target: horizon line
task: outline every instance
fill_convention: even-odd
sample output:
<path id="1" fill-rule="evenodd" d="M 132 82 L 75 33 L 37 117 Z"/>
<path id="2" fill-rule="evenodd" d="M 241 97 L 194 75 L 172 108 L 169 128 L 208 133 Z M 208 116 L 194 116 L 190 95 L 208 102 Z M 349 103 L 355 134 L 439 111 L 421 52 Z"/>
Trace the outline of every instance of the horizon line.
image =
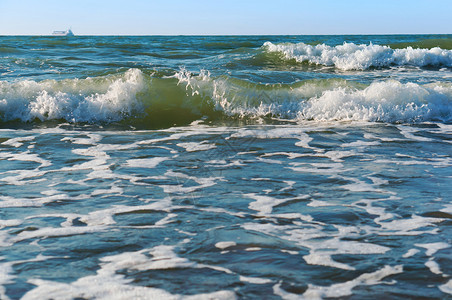
<path id="1" fill-rule="evenodd" d="M 324 33 L 320 34 L 75 34 L 71 37 L 78 36 L 188 36 L 250 36 L 337 36 L 343 35 L 348 36 L 373 35 L 377 36 L 384 35 L 452 35 L 452 33 L 339 33 L 327 34 Z M 0 36 L 54 36 L 54 34 L 0 34 Z M 63 37 L 61 36 L 55 36 L 56 37 Z"/>

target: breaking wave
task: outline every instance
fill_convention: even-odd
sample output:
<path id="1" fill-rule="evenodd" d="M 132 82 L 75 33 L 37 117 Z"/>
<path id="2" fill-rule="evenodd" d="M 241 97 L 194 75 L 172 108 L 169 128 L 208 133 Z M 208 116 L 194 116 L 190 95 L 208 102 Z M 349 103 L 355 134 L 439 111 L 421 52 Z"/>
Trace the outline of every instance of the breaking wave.
<path id="1" fill-rule="evenodd" d="M 294 60 L 301 63 L 304 62 L 317 65 L 332 66 L 344 70 L 366 70 L 370 68 L 378 68 L 394 66 L 437 67 L 452 67 L 452 50 L 447 50 L 436 47 L 429 49 L 414 48 L 410 46 L 400 49 L 393 49 L 389 46 L 369 44 L 370 45 L 349 43 L 344 42 L 342 45 L 332 46 L 320 44 L 314 46 L 303 43 L 292 44 L 292 43 L 274 44 L 270 42 L 266 42 L 262 47 L 264 51 L 272 53 L 279 53 L 287 60 Z"/>
<path id="2" fill-rule="evenodd" d="M 192 122 L 203 117 L 212 120 L 228 118 L 265 121 L 275 119 L 282 119 L 294 121 L 362 121 L 400 123 L 412 123 L 428 121 L 452 122 L 452 84 L 444 82 L 422 85 L 414 83 L 402 83 L 394 80 L 374 82 L 368 85 L 342 79 L 325 79 L 307 80 L 289 84 L 261 84 L 226 76 L 213 77 L 206 70 L 195 75 L 183 69 L 172 76 L 159 76 L 154 73 L 148 74 L 138 69 L 130 69 L 125 72 L 112 75 L 83 79 L 47 80 L 39 82 L 29 80 L 12 83 L 0 81 L 0 119 L 2 123 L 14 121 L 27 122 L 39 122 L 53 120 L 75 123 L 108 123 L 119 122 L 147 127 L 164 127 Z"/>
<path id="3" fill-rule="evenodd" d="M 12 83 L 0 81 L 0 116 L 3 121 L 19 120 L 24 121 L 32 121 L 36 119 L 42 121 L 60 119 L 72 122 L 109 122 L 118 121 L 135 113 L 142 108 L 142 104 L 137 99 L 137 93 L 144 90 L 144 79 L 141 71 L 137 69 L 131 69 L 123 74 L 115 76 L 83 79 L 68 79 L 60 81 L 52 80 L 47 80 L 39 82 L 29 80 Z"/>

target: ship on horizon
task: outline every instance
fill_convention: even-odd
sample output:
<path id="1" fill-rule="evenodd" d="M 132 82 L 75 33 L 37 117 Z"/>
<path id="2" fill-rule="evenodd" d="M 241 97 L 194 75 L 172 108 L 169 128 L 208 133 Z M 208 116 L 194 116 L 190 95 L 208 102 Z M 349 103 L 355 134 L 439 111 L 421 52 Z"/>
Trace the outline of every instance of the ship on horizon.
<path id="1" fill-rule="evenodd" d="M 53 31 L 52 35 L 55 36 L 74 36 L 74 35 L 71 29 L 68 29 L 64 31 Z"/>

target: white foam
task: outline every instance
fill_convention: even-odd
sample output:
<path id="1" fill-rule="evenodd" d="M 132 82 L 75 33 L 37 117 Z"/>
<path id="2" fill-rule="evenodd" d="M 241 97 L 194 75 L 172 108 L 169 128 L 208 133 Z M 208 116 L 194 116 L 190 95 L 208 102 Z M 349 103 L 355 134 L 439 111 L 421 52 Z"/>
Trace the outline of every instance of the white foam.
<path id="1" fill-rule="evenodd" d="M 230 116 L 250 117 L 258 120 L 263 117 L 270 116 L 279 119 L 287 119 L 300 122 L 308 120 L 323 121 L 354 121 L 413 122 L 437 120 L 448 121 L 452 118 L 450 101 L 452 97 L 451 86 L 446 82 L 422 85 L 414 83 L 402 83 L 395 81 L 375 82 L 365 89 L 360 85 L 341 80 L 306 81 L 301 84 L 287 85 L 237 84 L 234 80 L 223 77 L 213 78 L 205 71 L 194 77 L 189 72 L 181 71 L 173 76 L 186 86 L 187 92 L 207 98 L 216 109 Z M 113 122 L 144 113 L 144 105 L 136 96 L 147 89 L 143 74 L 138 69 L 131 69 L 121 75 L 94 79 L 73 80 L 58 82 L 52 80 L 39 82 L 25 81 L 14 83 L 0 82 L 0 86 L 4 87 L 0 96 L 0 112 L 4 121 L 18 119 L 23 121 L 61 119 L 71 122 Z M 302 137 L 297 145 L 309 148 L 309 142 Z M 145 143 L 153 143 L 174 138 L 166 138 L 141 142 Z M 205 125 L 197 125 L 188 127 L 203 130 Z M 82 140 L 74 142 L 87 142 Z"/>
<path id="2" fill-rule="evenodd" d="M 347 147 L 356 148 L 360 147 L 362 148 L 372 146 L 376 146 L 380 144 L 380 142 L 376 141 L 364 141 L 360 140 L 358 141 L 352 142 L 350 143 L 342 144 L 341 147 Z"/>
<path id="3" fill-rule="evenodd" d="M 188 296 L 172 294 L 161 289 L 134 285 L 130 284 L 131 280 L 125 279 L 123 275 L 109 274 L 98 274 L 81 278 L 74 282 L 69 284 L 38 279 L 33 279 L 27 281 L 37 287 L 25 294 L 21 299 L 25 300 L 44 299 L 72 299 L 77 298 L 107 300 L 140 299 L 157 299 L 178 300 L 182 299 L 191 300 L 205 300 L 214 299 L 223 300 L 236 299 L 235 293 L 231 291 L 220 291 L 209 293 L 193 295 Z"/>
<path id="4" fill-rule="evenodd" d="M 447 204 L 449 205 L 445 205 L 445 207 L 441 209 L 442 212 L 451 213 L 452 213 L 452 204 Z"/>
<path id="5" fill-rule="evenodd" d="M 296 294 L 290 293 L 286 291 L 281 288 L 281 283 L 279 283 L 273 286 L 273 293 L 278 296 L 282 298 L 284 300 L 299 300 L 303 299 L 300 295 Z"/>
<path id="6" fill-rule="evenodd" d="M 422 86 L 414 83 L 401 83 L 397 81 L 385 81 L 383 82 L 374 82 L 369 86 L 362 90 L 340 88 L 324 92 L 321 96 L 310 99 L 299 107 L 298 114 L 298 120 L 333 121 L 337 120 L 350 121 L 363 121 L 406 122 L 410 123 L 415 122 L 426 121 L 434 119 L 446 121 L 452 119 L 452 86 L 444 87 L 434 84 Z"/>
<path id="7" fill-rule="evenodd" d="M 204 294 L 200 294 L 188 296 L 172 294 L 164 290 L 160 289 L 136 285 L 132 284 L 132 279 L 127 279 L 122 275 L 115 272 L 125 269 L 141 271 L 152 270 L 160 270 L 178 268 L 210 268 L 232 274 L 230 270 L 219 267 L 204 265 L 199 265 L 184 258 L 178 257 L 174 252 L 174 246 L 162 245 L 156 247 L 135 252 L 126 252 L 119 254 L 101 258 L 100 268 L 96 274 L 80 278 L 74 282 L 70 283 L 61 283 L 36 279 L 31 279 L 27 282 L 38 286 L 25 294 L 22 299 L 69 299 L 78 298 L 101 299 L 176 299 L 235 299 L 235 293 L 231 291 L 220 291 Z"/>
<path id="8" fill-rule="evenodd" d="M 178 143 L 177 146 L 184 148 L 187 152 L 204 151 L 211 149 L 216 148 L 215 144 L 208 143 L 207 141 L 203 141 L 199 143 L 195 142 Z"/>
<path id="9" fill-rule="evenodd" d="M 0 219 L 0 229 L 7 227 L 11 227 L 18 226 L 23 223 L 23 221 L 18 219 L 14 219 L 4 220 Z"/>
<path id="10" fill-rule="evenodd" d="M 20 153 L 12 155 L 11 156 L 8 160 L 27 161 L 35 162 L 40 164 L 39 168 L 46 167 L 52 165 L 52 163 L 48 160 L 41 158 L 38 154 L 32 153 L 28 150 L 27 151 Z"/>
<path id="11" fill-rule="evenodd" d="M 294 59 L 299 62 L 307 62 L 320 65 L 331 66 L 344 70 L 364 70 L 373 67 L 388 67 L 392 65 L 404 66 L 408 65 L 421 67 L 431 65 L 441 67 L 452 67 L 452 50 L 444 50 L 438 47 L 430 49 L 413 49 L 411 46 L 403 49 L 392 49 L 387 46 L 375 45 L 371 44 L 367 45 L 363 44 L 359 45 L 344 42 L 344 45 L 330 46 L 323 44 L 313 46 L 302 43 L 294 44 L 289 43 L 283 44 L 274 44 L 270 42 L 266 42 L 262 47 L 269 52 L 279 52 L 287 59 Z"/>
<path id="12" fill-rule="evenodd" d="M 218 266 L 207 265 L 203 264 L 197 264 L 197 267 L 200 268 L 209 268 L 217 271 L 222 272 L 229 274 L 235 274 L 234 272 L 226 268 Z"/>
<path id="13" fill-rule="evenodd" d="M 184 131 L 183 132 L 184 128 L 179 128 L 176 130 L 182 130 L 182 132 L 180 132 L 174 133 L 169 136 L 161 138 L 143 140 L 136 143 L 139 145 L 145 145 L 163 142 L 170 141 L 179 140 L 185 137 L 187 137 L 202 134 L 203 132 L 199 130 L 200 131 Z M 167 132 L 175 130 L 171 128 L 167 130 L 166 131 Z M 162 132 L 165 132 L 165 130 L 162 130 Z"/>
<path id="14" fill-rule="evenodd" d="M 129 167 L 142 168 L 154 168 L 159 164 L 164 161 L 170 159 L 167 157 L 153 157 L 153 158 L 133 159 L 131 159 L 127 160 L 125 166 Z"/>
<path id="15" fill-rule="evenodd" d="M 112 216 L 123 213 L 131 213 L 135 211 L 146 210 L 166 211 L 169 206 L 169 202 L 165 199 L 150 204 L 138 206 L 113 206 L 113 207 L 101 210 L 93 211 L 85 215 L 73 213 L 49 214 L 41 214 L 28 217 L 26 219 L 52 217 L 57 217 L 67 219 L 61 223 L 62 228 L 44 228 L 26 233 L 20 234 L 15 238 L 22 240 L 32 238 L 50 236 L 61 236 L 96 232 L 106 230 L 110 226 L 116 224 L 116 222 Z M 168 213 L 167 215 L 153 225 L 143 226 L 133 226 L 132 228 L 160 228 L 171 222 L 173 218 L 177 216 L 176 214 Z M 73 226 L 73 221 L 77 219 L 87 225 L 82 227 Z"/>
<path id="16" fill-rule="evenodd" d="M 228 139 L 233 138 L 242 138 L 249 137 L 255 139 L 281 139 L 291 138 L 299 140 L 295 144 L 296 146 L 305 148 L 310 149 L 314 149 L 308 144 L 313 140 L 305 131 L 308 129 L 294 126 L 276 126 L 270 129 L 266 128 L 262 130 L 255 128 L 252 129 L 242 128 L 233 133 Z M 283 151 L 282 155 L 286 155 Z"/>
<path id="17" fill-rule="evenodd" d="M 268 196 L 265 196 L 252 193 L 247 193 L 249 194 L 244 194 L 244 196 L 255 200 L 256 201 L 250 203 L 248 207 L 252 210 L 258 211 L 260 215 L 268 215 L 272 213 L 273 207 L 277 206 L 285 202 L 294 200 L 299 199 L 305 199 L 309 196 L 305 195 L 302 195 L 298 197 L 292 198 L 288 198 L 280 199 Z"/>
<path id="18" fill-rule="evenodd" d="M 450 280 L 446 283 L 442 285 L 439 286 L 439 288 L 442 292 L 452 295 L 452 279 Z"/>
<path id="19" fill-rule="evenodd" d="M 239 280 L 243 282 L 246 282 L 256 284 L 265 284 L 272 283 L 273 281 L 269 279 L 262 278 L 252 277 L 239 276 Z"/>
<path id="20" fill-rule="evenodd" d="M 378 224 L 380 222 L 384 220 L 390 219 L 394 217 L 394 214 L 386 212 L 386 208 L 382 207 L 373 206 L 373 203 L 378 203 L 382 201 L 390 200 L 394 200 L 397 198 L 393 196 L 389 197 L 391 198 L 385 199 L 386 198 L 373 200 L 363 199 L 352 204 L 357 208 L 366 210 L 367 213 L 373 215 L 377 215 L 378 217 L 374 219 L 374 222 Z M 364 207 L 363 205 L 359 204 L 364 204 Z"/>
<path id="21" fill-rule="evenodd" d="M 300 242 L 300 244 L 311 249 L 310 254 L 303 257 L 308 264 L 328 266 L 349 270 L 354 270 L 354 267 L 334 261 L 331 257 L 332 255 L 341 254 L 357 254 L 361 255 L 368 254 L 380 254 L 385 253 L 391 249 L 389 248 L 375 244 L 341 240 L 335 236 L 334 238 L 322 241 L 309 240 Z"/>
<path id="22" fill-rule="evenodd" d="M 132 279 L 127 279 L 122 275 L 116 273 L 117 271 L 125 269 L 142 271 L 151 270 L 160 270 L 178 268 L 210 268 L 233 275 L 233 272 L 225 268 L 213 266 L 198 264 L 177 256 L 174 251 L 175 246 L 164 245 L 160 245 L 150 249 L 145 249 L 135 252 L 126 252 L 101 258 L 100 268 L 95 275 L 80 278 L 76 281 L 68 284 L 41 280 L 39 279 L 31 279 L 27 282 L 38 286 L 27 293 L 22 299 L 38 299 L 45 298 L 68 299 L 78 298 L 109 299 L 194 299 L 235 299 L 235 293 L 231 291 L 219 291 L 211 293 L 193 295 L 189 296 L 172 294 L 161 289 L 139 286 L 132 284 Z"/>
<path id="23" fill-rule="evenodd" d="M 74 144 L 87 145 L 97 145 L 98 143 L 102 138 L 102 136 L 98 134 L 87 134 L 85 135 L 89 138 L 85 138 L 65 137 L 60 140 L 62 141 L 70 141 Z"/>
<path id="24" fill-rule="evenodd" d="M 11 274 L 13 273 L 12 267 L 13 263 L 9 262 L 2 262 L 4 263 L 0 263 L 0 298 L 3 299 L 7 300 L 11 299 L 6 295 L 6 290 L 4 286 L 4 285 L 8 284 L 13 283 L 13 279 L 17 277 Z M 4 259 L 0 256 L 0 260 Z"/>
<path id="25" fill-rule="evenodd" d="M 177 214 L 169 213 L 167 216 L 160 220 L 155 223 L 155 226 L 163 226 L 172 223 L 174 218 L 177 217 Z M 178 230 L 179 232 L 192 236 L 197 234 L 189 233 L 181 230 Z"/>
<path id="26" fill-rule="evenodd" d="M 94 122 L 99 121 L 108 122 L 121 120 L 126 116 L 132 116 L 135 112 L 143 110 L 135 95 L 145 88 L 142 71 L 135 69 L 130 69 L 121 76 L 114 77 L 107 77 L 102 80 L 89 78 L 63 81 L 59 84 L 53 80 L 48 80 L 40 82 L 30 81 L 21 81 L 14 83 L 0 82 L 0 110 L 3 120 L 11 120 L 18 119 L 24 121 L 31 121 L 36 118 L 42 120 L 64 119 L 71 122 Z"/>
<path id="27" fill-rule="evenodd" d="M 123 188 L 114 185 L 109 188 L 105 189 L 98 189 L 94 190 L 91 194 L 91 196 L 96 196 L 110 194 L 116 194 L 120 195 L 123 194 Z"/>
<path id="28" fill-rule="evenodd" d="M 264 156 L 262 157 L 274 156 L 278 156 L 280 155 L 287 156 L 288 159 L 293 159 L 306 156 L 306 154 L 302 154 L 293 152 L 274 152 L 272 153 L 267 153 L 261 156 Z"/>
<path id="29" fill-rule="evenodd" d="M 272 217 L 288 219 L 299 219 L 306 222 L 312 222 L 313 220 L 313 218 L 309 215 L 304 215 L 300 213 L 282 213 L 280 214 L 273 214 L 271 215 Z M 300 197 L 295 199 L 298 199 L 308 198 L 310 196 L 305 196 L 307 197 Z"/>
<path id="30" fill-rule="evenodd" d="M 58 170 L 54 170 L 53 172 L 67 172 L 83 170 L 93 170 L 86 177 L 85 179 L 77 181 L 69 180 L 68 183 L 85 184 L 85 181 L 93 179 L 121 179 L 128 180 L 136 184 L 144 184 L 138 182 L 141 178 L 123 174 L 119 174 L 113 171 L 108 161 L 111 158 L 107 151 L 125 150 L 137 147 L 137 143 L 132 143 L 134 144 L 118 145 L 104 144 L 96 145 L 86 148 L 77 148 L 72 150 L 73 153 L 84 157 L 84 160 L 89 159 L 87 161 L 67 167 L 64 167 Z M 88 143 L 88 140 L 84 141 Z"/>
<path id="31" fill-rule="evenodd" d="M 238 245 L 235 242 L 231 241 L 224 241 L 222 242 L 218 242 L 215 244 L 215 248 L 216 247 L 220 249 L 224 249 Z"/>
<path id="32" fill-rule="evenodd" d="M 315 200 L 311 200 L 307 205 L 307 206 L 316 207 L 320 207 L 333 206 L 337 206 L 337 204 L 325 201 Z"/>
<path id="33" fill-rule="evenodd" d="M 42 178 L 40 178 L 48 172 L 43 171 L 39 171 L 38 167 L 37 169 L 31 170 L 14 170 L 5 172 L 4 174 L 13 173 L 17 173 L 17 175 L 13 176 L 6 176 L 2 178 L 0 178 L 0 180 L 12 185 L 19 185 L 17 186 L 23 185 L 40 182 L 44 181 L 46 179 Z M 32 178 L 36 178 L 37 179 L 32 179 Z"/>
<path id="34" fill-rule="evenodd" d="M 223 177 L 200 177 L 190 176 L 186 174 L 180 172 L 176 172 L 169 170 L 165 174 L 165 176 L 172 177 L 176 178 L 176 182 L 186 182 L 187 180 L 191 180 L 197 183 L 199 185 L 191 186 L 184 186 L 184 184 L 160 185 L 161 188 L 163 188 L 164 192 L 169 194 L 176 193 L 192 193 L 195 191 L 211 186 L 216 185 L 218 181 L 224 180 Z"/>
<path id="35" fill-rule="evenodd" d="M 207 164 L 222 166 L 226 165 L 227 164 L 226 160 L 222 160 L 224 159 L 220 160 L 214 160 L 206 161 Z"/>
<path id="36" fill-rule="evenodd" d="M 399 125 L 399 126 L 396 127 L 400 130 L 400 133 L 406 138 L 412 140 L 424 142 L 429 142 L 434 141 L 430 138 L 423 137 L 416 135 L 412 134 L 421 130 L 411 127 Z"/>
<path id="37" fill-rule="evenodd" d="M 438 263 L 431 259 L 430 259 L 425 263 L 425 267 L 426 265 L 432 273 L 437 274 L 442 274 L 442 271 L 441 271 L 439 266 Z"/>
<path id="38" fill-rule="evenodd" d="M 26 142 L 31 141 L 35 139 L 35 136 L 28 136 L 26 137 L 19 137 L 8 139 L 7 141 L 0 143 L 3 145 L 5 145 L 15 147 L 17 148 L 23 145 L 25 141 Z"/>
<path id="39" fill-rule="evenodd" d="M 427 249 L 426 254 L 427 256 L 431 256 L 435 254 L 437 251 L 451 247 L 452 246 L 447 243 L 443 242 L 439 242 L 435 243 L 431 243 L 419 244 L 415 244 L 415 246 L 420 247 Z"/>
<path id="40" fill-rule="evenodd" d="M 272 128 L 263 128 L 265 129 L 253 128 L 250 129 L 246 128 L 240 128 L 230 135 L 227 139 L 234 138 L 238 138 L 251 137 L 261 139 L 268 139 L 291 138 L 296 138 L 305 139 L 311 141 L 312 139 L 305 132 L 306 129 L 300 127 L 280 126 L 276 126 Z"/>
<path id="41" fill-rule="evenodd" d="M 405 166 L 416 165 L 429 165 L 439 167 L 444 167 L 449 166 L 452 161 L 452 158 L 432 158 L 428 159 L 411 160 L 395 159 L 380 159 L 374 160 L 374 163 L 379 164 L 393 164 Z"/>
<path id="42" fill-rule="evenodd" d="M 10 284 L 14 283 L 13 278 L 14 280 L 17 276 L 12 274 L 13 272 L 12 266 L 14 265 L 26 263 L 31 262 L 38 262 L 45 261 L 55 257 L 49 256 L 47 256 L 40 254 L 34 258 L 24 260 L 20 260 L 8 262 L 0 263 L 0 299 L 5 300 L 9 300 L 10 298 L 6 295 L 4 285 L 6 284 Z M 4 257 L 0 257 L 0 262 L 3 258 Z"/>
<path id="43" fill-rule="evenodd" d="M 260 251 L 263 249 L 259 247 L 247 247 L 249 248 L 245 248 L 244 250 L 249 252 Z"/>
<path id="44" fill-rule="evenodd" d="M 293 255 L 297 255 L 300 253 L 297 251 L 288 250 L 284 249 L 279 250 L 284 253 L 287 253 Z"/>
<path id="45" fill-rule="evenodd" d="M 173 252 L 174 246 L 160 245 L 149 250 L 145 250 L 137 252 L 127 252 L 112 256 L 106 257 L 100 260 L 105 263 L 107 263 L 102 269 L 108 269 L 112 271 L 117 270 L 125 269 L 144 270 L 161 269 L 184 268 L 195 266 L 195 263 L 191 262 L 187 259 L 179 257 Z M 151 259 L 143 253 L 148 253 L 153 256 Z"/>
<path id="46" fill-rule="evenodd" d="M 384 137 L 386 136 L 380 137 L 382 136 L 376 136 L 372 134 L 366 133 L 365 135 L 364 133 L 364 138 L 369 139 L 377 139 L 384 142 L 402 142 L 406 140 L 402 138 Z"/>
<path id="47" fill-rule="evenodd" d="M 310 299 L 319 299 L 327 297 L 343 297 L 347 296 L 352 295 L 352 289 L 358 286 L 363 285 L 376 285 L 384 283 L 382 279 L 388 276 L 402 273 L 403 269 L 402 265 L 393 266 L 386 266 L 381 269 L 371 273 L 365 273 L 352 280 L 342 283 L 334 284 L 328 287 L 314 286 L 316 285 L 309 284 L 307 289 L 303 295 L 303 297 Z"/>
<path id="48" fill-rule="evenodd" d="M 403 83 L 394 80 L 382 81 L 375 81 L 365 88 L 361 85 L 335 80 L 306 82 L 292 86 L 278 86 L 264 87 L 258 84 L 239 85 L 223 77 L 213 78 L 206 72 L 194 77 L 190 73 L 181 71 L 174 76 L 193 93 L 211 99 L 216 109 L 230 116 L 247 117 L 259 120 L 263 117 L 273 116 L 274 118 L 295 121 L 302 123 L 308 120 L 319 122 L 352 121 L 403 123 L 412 123 L 426 121 L 438 120 L 447 122 L 452 119 L 452 85 L 446 82 L 434 83 L 422 85 L 415 83 Z M 309 148 L 309 140 L 305 140 L 305 136 L 301 130 L 299 146 Z M 263 134 L 257 130 L 248 136 L 259 137 Z M 267 132 L 260 138 L 271 138 L 272 132 Z M 234 133 L 232 137 L 242 137 L 241 132 Z M 282 137 L 281 133 L 276 132 L 278 137 Z"/>
<path id="49" fill-rule="evenodd" d="M 338 233 L 324 232 L 322 230 L 326 224 L 312 221 L 308 227 L 301 229 L 288 225 L 259 224 L 247 223 L 241 226 L 247 230 L 254 230 L 272 236 L 287 240 L 310 250 L 308 255 L 303 256 L 304 260 L 309 264 L 333 267 L 348 270 L 354 270 L 354 267 L 343 263 L 337 262 L 332 259 L 333 255 L 347 254 L 348 255 L 358 255 L 381 254 L 386 253 L 391 248 L 375 244 L 346 240 L 342 240 L 341 237 L 349 237 L 354 233 L 358 233 L 363 229 L 359 228 L 342 228 L 338 226 Z"/>
<path id="50" fill-rule="evenodd" d="M 0 208 L 17 207 L 39 207 L 47 203 L 64 199 L 71 199 L 70 197 L 65 194 L 58 194 L 56 195 L 49 196 L 43 197 L 38 197 L 30 199 L 28 198 L 17 198 L 9 196 L 0 196 Z"/>
<path id="51" fill-rule="evenodd" d="M 338 262 L 337 262 L 332 259 L 330 254 L 324 254 L 312 252 L 308 255 L 303 256 L 303 259 L 308 263 L 306 264 L 332 267 L 347 270 L 355 270 L 355 268 L 346 264 Z"/>
<path id="52" fill-rule="evenodd" d="M 444 221 L 444 219 L 438 218 L 429 218 L 416 215 L 412 215 L 411 218 L 399 219 L 394 220 L 387 222 L 376 221 L 376 223 L 380 225 L 382 229 L 370 231 L 375 232 L 381 235 L 419 235 L 425 233 L 436 234 L 438 230 L 437 228 L 430 230 L 415 230 L 425 227 L 433 227 L 435 223 L 438 223 Z M 427 246 L 428 244 L 424 244 Z"/>
<path id="53" fill-rule="evenodd" d="M 344 169 L 344 165 L 341 163 L 289 163 L 290 167 L 289 168 L 296 172 L 311 173 L 326 175 L 331 175 L 335 176 L 340 173 L 347 171 L 347 169 Z"/>
<path id="54" fill-rule="evenodd" d="M 354 192 L 381 192 L 384 190 L 376 189 L 373 184 L 370 184 L 356 178 L 349 178 L 344 177 L 344 178 L 353 182 L 345 185 L 340 186 L 341 188 Z"/>
<path id="55" fill-rule="evenodd" d="M 123 278 L 123 276 L 118 277 L 95 275 L 81 278 L 70 284 L 38 279 L 31 279 L 27 282 L 36 286 L 36 287 L 25 294 L 22 298 L 24 300 L 45 299 L 50 297 L 52 299 L 72 299 L 77 298 L 110 300 L 133 299 L 177 299 L 177 297 L 163 290 L 159 289 L 128 285 L 129 281 Z M 98 284 L 93 284 L 94 281 Z"/>
<path id="56" fill-rule="evenodd" d="M 150 204 L 145 205 L 129 206 L 114 206 L 110 208 L 105 209 L 91 212 L 86 215 L 79 215 L 81 221 L 85 223 L 89 226 L 106 226 L 111 225 L 116 223 L 113 218 L 113 215 L 117 214 L 126 213 L 130 213 L 135 211 L 146 210 L 161 210 L 165 211 L 168 207 L 169 202 L 164 199 L 162 201 L 158 201 Z"/>
<path id="57" fill-rule="evenodd" d="M 40 192 L 40 194 L 48 196 L 58 195 L 57 194 L 61 193 L 61 192 L 55 189 L 48 189 L 50 190 L 45 190 Z"/>
<path id="58" fill-rule="evenodd" d="M 284 191 L 293 189 L 293 187 L 296 183 L 296 181 L 283 181 L 286 185 L 287 183 L 287 186 L 279 190 L 279 192 L 283 192 Z"/>
<path id="59" fill-rule="evenodd" d="M 248 214 L 244 212 L 234 212 L 221 208 L 209 207 L 205 207 L 207 208 L 195 208 L 198 209 L 201 211 L 209 212 L 213 212 L 219 214 L 226 214 L 242 218 L 246 217 Z"/>
<path id="60" fill-rule="evenodd" d="M 328 151 L 321 154 L 329 158 L 334 162 L 343 162 L 343 158 L 347 157 L 356 156 L 357 154 L 357 152 L 353 150 L 345 151 L 331 150 L 333 151 Z"/>
<path id="61" fill-rule="evenodd" d="M 20 232 L 17 236 L 11 238 L 11 241 L 14 243 L 29 239 L 39 238 L 46 237 L 55 237 L 75 235 L 90 233 L 104 231 L 108 229 L 104 226 L 98 226 L 80 227 L 66 227 L 58 228 L 48 227 L 42 228 L 32 231 L 24 231 Z"/>
<path id="62" fill-rule="evenodd" d="M 377 177 L 367 176 L 367 178 L 371 179 L 374 185 L 378 186 L 381 185 L 386 185 L 390 182 L 388 180 L 382 179 Z"/>
<path id="63" fill-rule="evenodd" d="M 439 126 L 438 132 L 448 134 L 452 134 L 452 125 L 439 123 L 439 124 L 436 125 Z"/>

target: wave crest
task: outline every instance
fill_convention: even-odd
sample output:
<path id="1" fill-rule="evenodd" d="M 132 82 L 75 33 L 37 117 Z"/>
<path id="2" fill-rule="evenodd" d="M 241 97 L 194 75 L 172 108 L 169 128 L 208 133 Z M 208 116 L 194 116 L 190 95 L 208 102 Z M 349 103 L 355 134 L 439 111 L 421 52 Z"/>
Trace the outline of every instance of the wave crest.
<path id="1" fill-rule="evenodd" d="M 452 85 L 448 84 L 432 84 L 423 86 L 413 83 L 409 83 L 403 84 L 397 81 L 388 81 L 384 82 L 376 82 L 362 90 L 349 90 L 341 88 L 324 92 L 322 96 L 311 99 L 298 111 L 297 119 L 303 119 L 321 121 L 334 121 L 338 120 L 353 121 L 367 121 L 397 123 L 415 123 L 425 121 L 437 121 L 450 122 L 452 119 Z"/>
<path id="2" fill-rule="evenodd" d="M 184 69 L 172 76 L 148 75 L 137 69 L 130 69 L 124 73 L 84 79 L 49 80 L 40 82 L 26 81 L 11 83 L 0 81 L 0 122 L 19 120 L 25 122 L 35 121 L 62 120 L 68 122 L 104 123 L 119 122 L 147 128 L 159 128 L 188 123 L 203 117 L 213 121 L 226 118 L 262 121 L 280 119 L 295 121 L 371 121 L 395 123 L 411 123 L 427 121 L 452 122 L 452 84 L 447 82 L 422 85 L 414 83 L 403 83 L 396 81 L 374 82 L 368 85 L 342 79 L 321 79 L 307 80 L 290 84 L 260 84 L 224 75 L 215 77 L 204 71 L 195 76 Z"/>
<path id="3" fill-rule="evenodd" d="M 404 66 L 427 67 L 425 66 L 444 67 L 452 67 L 452 50 L 446 50 L 436 47 L 429 49 L 414 49 L 411 47 L 400 49 L 392 49 L 388 46 L 376 45 L 371 44 L 367 45 L 357 45 L 353 43 L 344 43 L 343 45 L 331 46 L 321 44 L 313 46 L 302 43 L 292 44 L 293 43 L 275 44 L 266 41 L 263 46 L 264 51 L 281 53 L 285 59 L 290 60 L 294 59 L 298 62 L 306 62 L 319 65 L 332 66 L 344 70 L 365 70 L 374 67 Z"/>
<path id="4" fill-rule="evenodd" d="M 0 82 L 0 116 L 3 121 L 19 120 L 24 121 L 32 121 L 37 118 L 42 121 L 60 119 L 72 122 L 107 122 L 118 121 L 131 116 L 143 107 L 137 99 L 137 93 L 145 88 L 143 73 L 137 69 L 130 69 L 122 75 L 102 78 L 70 79 L 61 81 L 49 80 L 38 82 L 26 80 L 15 83 Z"/>
<path id="5" fill-rule="evenodd" d="M 268 116 L 297 121 L 313 120 L 318 121 L 364 121 L 398 123 L 413 123 L 425 121 L 433 121 L 450 122 L 452 118 L 452 84 L 446 83 L 437 83 L 422 85 L 411 83 L 401 83 L 395 80 L 371 83 L 368 87 L 341 79 L 309 80 L 289 85 L 273 84 L 263 85 L 225 77 L 213 78 L 206 72 L 202 73 L 198 76 L 192 76 L 186 72 L 180 72 L 177 76 L 179 80 L 179 84 L 183 83 L 188 91 L 193 95 L 199 95 L 211 100 L 216 110 L 230 116 L 245 118 L 260 118 Z"/>

